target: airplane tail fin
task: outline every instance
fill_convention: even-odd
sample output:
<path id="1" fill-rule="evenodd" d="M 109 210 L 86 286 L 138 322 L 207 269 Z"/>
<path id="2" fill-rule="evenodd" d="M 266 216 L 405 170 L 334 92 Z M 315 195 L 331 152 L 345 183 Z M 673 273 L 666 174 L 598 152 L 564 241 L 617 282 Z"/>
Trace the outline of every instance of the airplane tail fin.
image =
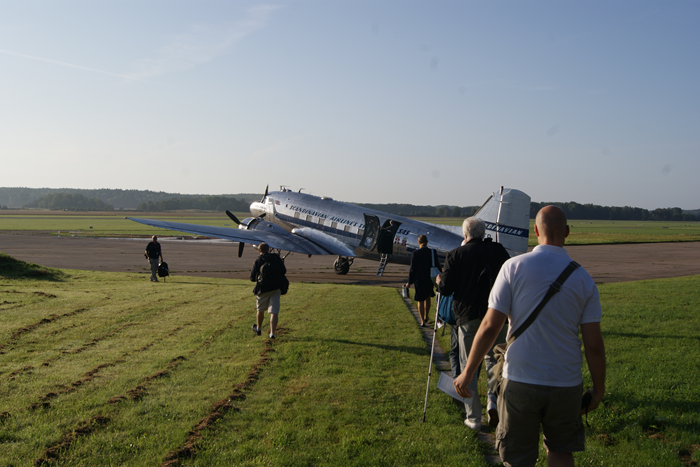
<path id="1" fill-rule="evenodd" d="M 530 196 L 519 190 L 500 187 L 500 191 L 492 195 L 484 204 L 474 216 L 483 219 L 486 224 L 486 237 L 490 237 L 504 246 L 512 257 L 527 251 L 529 231 L 530 203 Z"/>

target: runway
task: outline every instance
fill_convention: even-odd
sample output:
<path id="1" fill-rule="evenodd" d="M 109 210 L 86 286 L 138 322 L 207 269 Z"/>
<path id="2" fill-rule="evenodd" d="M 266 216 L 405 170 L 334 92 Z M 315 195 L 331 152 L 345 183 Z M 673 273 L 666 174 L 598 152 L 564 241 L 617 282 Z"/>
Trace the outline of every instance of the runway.
<path id="1" fill-rule="evenodd" d="M 0 235 L 0 251 L 20 260 L 55 268 L 150 274 L 148 263 L 143 255 L 148 239 L 125 239 L 74 237 L 57 237 L 54 232 L 2 231 Z M 622 282 L 700 274 L 700 243 L 657 243 L 643 244 L 576 246 L 565 247 L 572 259 L 580 263 L 592 276 L 596 283 Z M 161 237 L 163 256 L 173 275 L 183 275 L 232 278 L 248 280 L 251 266 L 258 252 L 251 246 L 246 246 L 242 258 L 237 258 L 238 244 L 229 242 L 187 241 Z M 358 284 L 397 287 L 406 282 L 409 266 L 389 263 L 382 277 L 376 277 L 377 262 L 357 258 L 346 276 L 336 275 L 333 268 L 334 256 L 308 256 L 292 253 L 285 260 L 289 279 L 293 282 Z"/>

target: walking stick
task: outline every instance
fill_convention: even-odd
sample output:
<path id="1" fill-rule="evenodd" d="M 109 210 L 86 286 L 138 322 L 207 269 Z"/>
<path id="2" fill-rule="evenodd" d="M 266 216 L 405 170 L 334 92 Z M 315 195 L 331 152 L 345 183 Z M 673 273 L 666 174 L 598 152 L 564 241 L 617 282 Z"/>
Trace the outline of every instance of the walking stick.
<path id="1" fill-rule="evenodd" d="M 436 308 L 436 312 L 432 339 L 428 378 L 427 383 L 424 407 L 422 422 L 425 422 L 425 418 L 427 409 L 427 404 L 430 382 L 431 375 L 432 371 L 432 366 L 434 350 L 434 346 L 435 338 L 437 330 L 437 325 L 439 309 L 439 305 L 441 298 L 441 294 L 438 293 L 437 297 Z"/>

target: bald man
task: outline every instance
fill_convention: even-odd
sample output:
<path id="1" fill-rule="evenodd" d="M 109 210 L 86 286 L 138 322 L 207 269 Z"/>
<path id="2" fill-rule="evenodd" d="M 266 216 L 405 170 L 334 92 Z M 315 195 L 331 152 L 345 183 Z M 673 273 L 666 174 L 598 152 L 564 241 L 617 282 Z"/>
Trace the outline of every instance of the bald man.
<path id="1" fill-rule="evenodd" d="M 588 273 L 580 266 L 566 281 L 559 292 L 550 299 L 530 326 L 510 346 L 506 354 L 501 391 L 498 401 L 499 423 L 496 435 L 496 444 L 505 466 L 513 467 L 532 467 L 537 463 L 540 425 L 543 432 L 549 467 L 574 467 L 573 452 L 584 450 L 585 435 L 581 415 L 596 408 L 602 400 L 605 389 L 605 351 L 600 327 L 601 309 L 597 287 Z M 464 370 L 454 383 L 456 391 L 463 397 L 471 397 L 468 384 L 505 323 L 509 321 L 509 334 L 518 329 L 540 302 L 550 286 L 571 261 L 563 245 L 570 231 L 564 212 L 557 206 L 546 206 L 537 213 L 534 230 L 539 243 L 532 252 L 511 258 L 502 266 L 489 297 L 489 308 L 476 335 Z M 586 409 L 582 409 L 583 381 L 581 373 L 582 359 L 578 330 L 581 334 L 593 385 L 587 392 L 592 397 Z"/>

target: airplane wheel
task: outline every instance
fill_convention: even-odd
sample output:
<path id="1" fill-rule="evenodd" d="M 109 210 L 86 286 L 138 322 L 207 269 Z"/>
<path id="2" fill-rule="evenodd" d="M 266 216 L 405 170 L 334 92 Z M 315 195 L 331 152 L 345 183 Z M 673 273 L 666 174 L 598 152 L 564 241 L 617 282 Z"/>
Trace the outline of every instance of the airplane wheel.
<path id="1" fill-rule="evenodd" d="M 334 264 L 335 273 L 340 275 L 344 275 L 348 274 L 350 266 L 350 263 L 346 260 L 342 261 L 338 259 L 337 259 Z"/>

